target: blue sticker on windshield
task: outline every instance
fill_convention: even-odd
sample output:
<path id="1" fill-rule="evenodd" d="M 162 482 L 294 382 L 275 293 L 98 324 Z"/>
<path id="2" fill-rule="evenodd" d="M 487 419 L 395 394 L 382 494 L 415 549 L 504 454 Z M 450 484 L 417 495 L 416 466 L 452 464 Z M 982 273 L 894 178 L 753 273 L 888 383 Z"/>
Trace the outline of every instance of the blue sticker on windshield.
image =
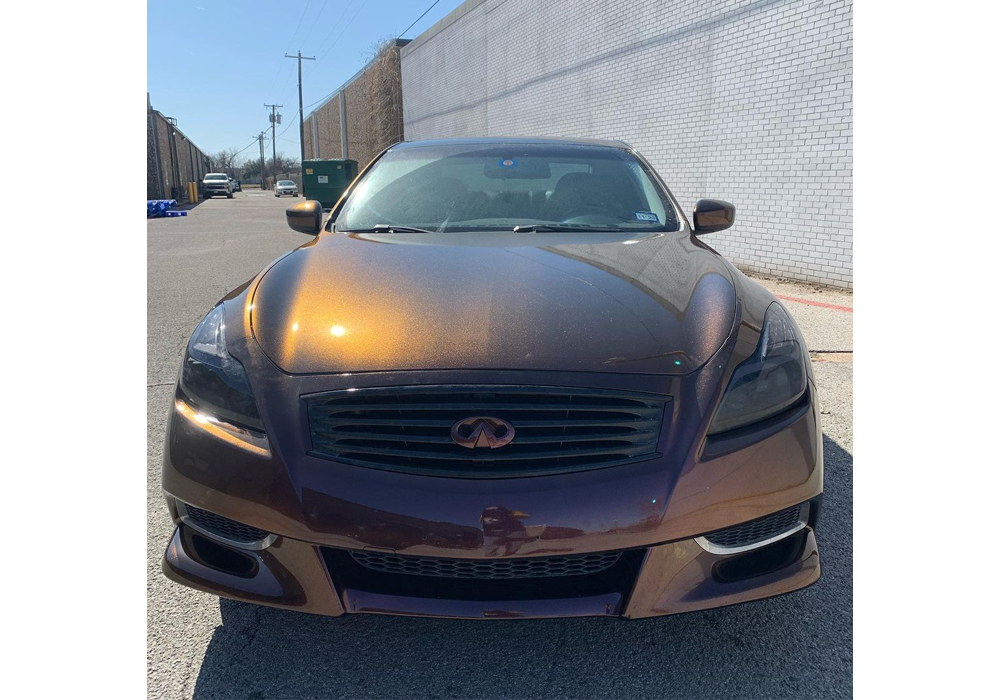
<path id="1" fill-rule="evenodd" d="M 513 159 L 504 159 L 499 162 L 499 167 L 514 167 L 517 165 L 517 161 Z"/>
<path id="2" fill-rule="evenodd" d="M 658 215 L 652 212 L 642 211 L 635 211 L 634 214 L 635 219 L 641 221 L 645 221 L 655 223 L 659 223 Z"/>

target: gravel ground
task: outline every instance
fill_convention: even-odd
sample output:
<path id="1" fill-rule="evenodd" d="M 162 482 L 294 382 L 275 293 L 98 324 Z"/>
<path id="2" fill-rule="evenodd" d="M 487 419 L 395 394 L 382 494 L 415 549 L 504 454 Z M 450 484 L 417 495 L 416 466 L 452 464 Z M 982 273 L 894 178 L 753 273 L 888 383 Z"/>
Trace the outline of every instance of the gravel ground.
<path id="1" fill-rule="evenodd" d="M 824 414 L 826 482 L 824 510 L 819 537 L 824 566 L 822 579 L 814 587 L 782 597 L 713 611 L 630 622 L 605 619 L 493 621 L 455 621 L 374 616 L 319 617 L 227 601 L 174 584 L 160 574 L 160 559 L 172 527 L 159 488 L 164 422 L 183 348 L 194 326 L 221 296 L 253 275 L 270 260 L 308 239 L 285 228 L 282 209 L 291 202 L 249 191 L 230 199 L 209 200 L 193 208 L 187 217 L 148 221 L 148 528 L 147 551 L 148 692 L 151 697 L 238 698 L 306 697 L 437 698 L 494 697 L 522 698 L 597 697 L 762 698 L 851 697 L 852 691 L 852 363 L 840 361 L 814 362 Z M 801 326 L 811 350 L 850 350 L 852 314 L 786 301 Z M 850 307 L 850 294 L 781 283 L 782 294 Z"/>
<path id="2" fill-rule="evenodd" d="M 776 295 L 793 314 L 805 338 L 808 348 L 813 352 L 849 352 L 853 350 L 853 311 L 848 312 L 839 307 L 853 308 L 853 292 L 793 281 L 750 275 L 753 279 Z"/>

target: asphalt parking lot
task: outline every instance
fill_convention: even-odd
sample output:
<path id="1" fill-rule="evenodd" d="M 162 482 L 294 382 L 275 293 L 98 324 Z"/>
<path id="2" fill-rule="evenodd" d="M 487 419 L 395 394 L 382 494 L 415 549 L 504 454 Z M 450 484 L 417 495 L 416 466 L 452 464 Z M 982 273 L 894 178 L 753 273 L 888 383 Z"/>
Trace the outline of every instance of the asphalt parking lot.
<path id="1" fill-rule="evenodd" d="M 333 619 L 228 601 L 172 583 L 162 576 L 159 564 L 172 526 L 160 490 L 160 468 L 165 420 L 184 347 L 193 328 L 220 297 L 255 274 L 269 261 L 309 239 L 285 227 L 283 209 L 295 200 L 249 190 L 230 199 L 213 199 L 193 207 L 186 217 L 150 220 L 147 225 L 148 432 L 147 645 L 149 697 L 218 698 L 525 698 L 590 697 L 765 698 L 850 697 L 852 693 L 852 431 L 851 294 L 768 280 L 762 282 L 781 296 L 798 321 L 812 351 L 824 414 L 825 498 L 819 538 L 823 577 L 814 587 L 782 597 L 708 612 L 636 621 L 600 619 L 493 621 L 458 621 L 359 615 Z"/>

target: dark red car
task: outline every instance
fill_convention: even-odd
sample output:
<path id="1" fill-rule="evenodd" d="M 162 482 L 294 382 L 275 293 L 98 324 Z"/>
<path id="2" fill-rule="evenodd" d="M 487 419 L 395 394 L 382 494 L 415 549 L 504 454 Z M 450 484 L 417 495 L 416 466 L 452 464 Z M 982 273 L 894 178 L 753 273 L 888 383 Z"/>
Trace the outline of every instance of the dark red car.
<path id="1" fill-rule="evenodd" d="M 470 139 L 397 144 L 367 166 L 326 219 L 317 202 L 290 206 L 289 225 L 313 237 L 224 298 L 197 327 L 186 350 L 167 433 L 162 486 L 176 524 L 162 566 L 171 579 L 224 597 L 329 615 L 358 612 L 485 618 L 603 615 L 636 618 L 714 607 L 785 593 L 812 584 L 821 575 L 815 530 L 822 491 L 822 445 L 815 383 L 800 332 L 782 305 L 697 237 L 732 225 L 735 207 L 719 200 L 699 200 L 690 223 L 661 179 L 633 149 L 619 142 L 512 139 Z"/>

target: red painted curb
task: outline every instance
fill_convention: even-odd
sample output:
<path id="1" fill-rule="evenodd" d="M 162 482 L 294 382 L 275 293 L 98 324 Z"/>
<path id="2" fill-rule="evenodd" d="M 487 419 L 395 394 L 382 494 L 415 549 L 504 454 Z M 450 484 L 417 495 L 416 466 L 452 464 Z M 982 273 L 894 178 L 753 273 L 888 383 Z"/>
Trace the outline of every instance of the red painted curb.
<path id="1" fill-rule="evenodd" d="M 852 313 L 853 313 L 853 308 L 844 306 L 831 304 L 799 298 L 781 295 L 774 295 L 780 299 L 825 308 Z"/>

